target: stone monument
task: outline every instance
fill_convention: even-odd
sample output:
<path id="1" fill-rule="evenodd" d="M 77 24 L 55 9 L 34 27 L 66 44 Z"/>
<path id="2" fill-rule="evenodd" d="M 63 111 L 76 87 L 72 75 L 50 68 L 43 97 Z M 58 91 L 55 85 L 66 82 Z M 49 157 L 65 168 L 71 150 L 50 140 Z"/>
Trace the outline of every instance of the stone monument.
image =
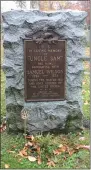
<path id="1" fill-rule="evenodd" d="M 23 131 L 24 127 L 23 121 L 21 117 L 21 112 L 27 113 L 27 133 L 32 134 L 40 133 L 45 132 L 64 132 L 66 133 L 72 131 L 80 130 L 82 127 L 82 119 L 83 115 L 82 110 L 82 92 L 83 64 L 84 53 L 85 33 L 84 29 L 85 21 L 87 13 L 83 11 L 64 10 L 56 12 L 42 12 L 37 10 L 31 11 L 14 11 L 16 10 L 2 13 L 3 20 L 4 36 L 4 58 L 3 69 L 6 75 L 6 88 L 5 92 L 6 96 L 6 113 L 8 130 L 17 132 L 19 131 Z"/>

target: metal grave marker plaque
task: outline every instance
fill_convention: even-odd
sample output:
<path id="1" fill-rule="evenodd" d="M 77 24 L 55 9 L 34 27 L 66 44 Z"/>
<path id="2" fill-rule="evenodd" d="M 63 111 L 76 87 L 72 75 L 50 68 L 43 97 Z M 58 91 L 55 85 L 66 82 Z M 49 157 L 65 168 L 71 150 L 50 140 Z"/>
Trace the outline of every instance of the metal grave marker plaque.
<path id="1" fill-rule="evenodd" d="M 47 101 L 60 100 L 64 100 L 65 98 L 65 84 L 66 64 L 66 41 L 64 40 L 58 40 L 56 44 L 49 44 L 46 40 L 41 44 L 36 43 L 32 40 L 30 40 L 26 39 L 25 41 L 24 39 L 24 70 L 25 74 L 24 78 L 25 90 L 25 100 L 26 102 L 31 101 Z"/>

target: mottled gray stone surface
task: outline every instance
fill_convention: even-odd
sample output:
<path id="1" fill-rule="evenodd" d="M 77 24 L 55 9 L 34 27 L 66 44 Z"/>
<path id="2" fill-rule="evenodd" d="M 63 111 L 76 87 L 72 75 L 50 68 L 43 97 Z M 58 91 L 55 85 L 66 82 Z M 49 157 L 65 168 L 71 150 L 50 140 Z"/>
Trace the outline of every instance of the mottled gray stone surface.
<path id="1" fill-rule="evenodd" d="M 2 14 L 3 18 L 4 38 L 4 58 L 3 69 L 6 75 L 6 112 L 9 131 L 11 130 L 16 131 L 23 130 L 23 122 L 21 118 L 21 109 L 28 109 L 27 127 L 27 131 L 32 134 L 39 132 L 50 132 L 48 131 L 60 132 L 76 130 L 80 129 L 82 125 L 82 99 L 81 95 L 82 85 L 83 65 L 82 60 L 84 57 L 84 51 L 85 35 L 84 26 L 87 13 L 82 11 L 60 11 L 52 13 L 47 13 L 38 11 L 12 11 L 6 12 Z M 25 103 L 24 98 L 24 58 L 23 39 L 26 34 L 30 33 L 31 35 L 36 31 L 41 30 L 45 27 L 49 27 L 50 26 L 54 26 L 54 31 L 61 35 L 63 39 L 67 39 L 66 62 L 66 88 L 65 86 L 66 94 L 66 101 L 44 102 L 33 102 Z"/>

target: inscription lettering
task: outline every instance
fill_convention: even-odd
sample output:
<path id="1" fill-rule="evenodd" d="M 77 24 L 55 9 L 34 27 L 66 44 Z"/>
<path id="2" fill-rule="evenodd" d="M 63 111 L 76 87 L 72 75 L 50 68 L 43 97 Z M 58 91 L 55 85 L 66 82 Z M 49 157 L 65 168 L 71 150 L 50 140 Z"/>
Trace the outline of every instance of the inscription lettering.
<path id="1" fill-rule="evenodd" d="M 29 60 L 32 61 L 47 61 L 47 57 L 45 56 L 28 56 Z"/>
<path id="2" fill-rule="evenodd" d="M 37 44 L 33 41 L 29 40 L 25 40 L 24 42 L 25 48 L 25 90 L 25 97 L 26 101 L 42 101 L 51 100 L 63 100 L 65 96 L 65 43 L 67 43 L 63 40 L 59 40 L 54 46 L 54 44 L 49 45 L 46 41 L 41 44 Z"/>

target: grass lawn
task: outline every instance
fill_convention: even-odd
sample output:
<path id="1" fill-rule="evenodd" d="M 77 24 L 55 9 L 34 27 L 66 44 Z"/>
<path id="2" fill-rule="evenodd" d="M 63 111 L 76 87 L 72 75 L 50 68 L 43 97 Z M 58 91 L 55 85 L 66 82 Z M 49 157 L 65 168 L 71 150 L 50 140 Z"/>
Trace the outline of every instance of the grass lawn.
<path id="1" fill-rule="evenodd" d="M 5 115 L 6 112 L 5 107 L 5 76 L 3 71 L 2 70 L 1 68 L 1 116 Z M 3 56 L 3 48 L 1 48 L 1 56 Z M 3 61 L 3 57 L 1 57 L 1 64 Z"/>
<path id="2" fill-rule="evenodd" d="M 19 156 L 18 154 L 20 150 L 22 150 L 26 142 L 22 134 L 15 135 L 13 134 L 7 134 L 6 132 L 2 132 L 1 137 L 1 167 L 2 169 L 4 168 L 17 169 L 42 168 L 47 168 L 50 163 L 50 167 L 53 168 L 52 166 L 55 164 L 54 169 L 55 168 L 68 169 L 90 169 L 90 155 L 89 150 L 85 149 L 79 149 L 75 152 L 72 154 L 68 154 L 70 153 L 62 151 L 60 154 L 54 154 L 53 150 L 54 152 L 61 144 L 61 146 L 63 150 L 63 146 L 67 146 L 71 151 L 78 146 L 83 145 L 89 145 L 89 130 L 85 128 L 82 132 L 78 133 L 70 133 L 67 135 L 62 134 L 58 135 L 57 136 L 48 134 L 49 135 L 44 136 L 40 135 L 35 137 L 35 141 L 40 145 L 41 153 L 41 160 L 42 160 L 41 164 L 38 164 L 37 161 L 33 162 L 29 161 L 27 158 Z M 89 119 L 90 115 L 90 92 L 89 88 L 90 82 L 89 74 L 85 74 L 87 75 L 84 75 L 83 86 L 83 100 L 84 104 L 83 106 L 84 116 Z M 5 89 L 5 79 L 3 71 L 1 73 L 1 86 L 2 88 L 1 93 L 2 97 L 1 99 L 2 115 L 5 115 Z M 85 70 L 89 72 L 89 64 L 85 63 L 84 64 Z M 37 156 L 35 152 L 31 153 L 31 151 L 29 154 L 35 157 Z M 51 160 L 48 165 L 48 158 L 52 159 Z M 52 160 L 53 162 L 54 164 L 52 164 Z"/>
<path id="3" fill-rule="evenodd" d="M 64 152 L 58 155 L 54 155 L 53 152 L 60 144 L 69 146 L 69 148 L 73 148 L 77 145 L 79 145 L 83 144 L 88 145 L 89 143 L 89 133 L 86 129 L 85 131 L 79 134 L 72 134 L 55 136 L 51 135 L 50 134 L 45 137 L 43 136 L 36 136 L 36 142 L 37 140 L 41 147 L 41 156 L 42 162 L 39 166 L 37 162 L 38 161 L 32 162 L 31 162 L 27 159 L 17 155 L 19 152 L 23 147 L 25 142 L 24 138 L 20 135 L 14 136 L 16 135 L 8 135 L 5 131 L 2 135 L 2 139 L 1 137 L 2 142 L 1 163 L 2 168 L 4 168 L 6 163 L 7 164 L 13 169 L 14 168 L 18 169 L 19 168 L 27 169 L 28 168 L 48 168 L 47 163 L 47 157 L 50 157 L 53 162 L 54 160 L 55 166 L 55 168 L 60 168 L 64 169 L 67 168 L 71 168 L 75 169 L 76 168 L 81 169 L 88 168 L 90 167 L 89 162 L 90 162 L 89 157 L 90 157 L 89 152 L 88 150 L 83 149 L 79 149 L 79 151 L 78 152 L 71 155 L 71 157 L 68 153 L 64 153 Z M 81 141 L 79 139 L 84 136 L 85 138 L 85 140 Z M 30 155 L 36 156 L 36 153 L 30 153 Z M 9 153 L 9 150 L 14 152 Z"/>
<path id="4" fill-rule="evenodd" d="M 83 96 L 82 95 L 83 99 L 83 104 L 84 102 L 83 108 L 84 116 L 89 119 L 90 119 L 90 74 L 84 74 L 83 84 L 83 88 L 82 92 Z M 85 72 L 90 73 L 90 66 L 89 62 L 84 62 L 84 64 Z"/>

